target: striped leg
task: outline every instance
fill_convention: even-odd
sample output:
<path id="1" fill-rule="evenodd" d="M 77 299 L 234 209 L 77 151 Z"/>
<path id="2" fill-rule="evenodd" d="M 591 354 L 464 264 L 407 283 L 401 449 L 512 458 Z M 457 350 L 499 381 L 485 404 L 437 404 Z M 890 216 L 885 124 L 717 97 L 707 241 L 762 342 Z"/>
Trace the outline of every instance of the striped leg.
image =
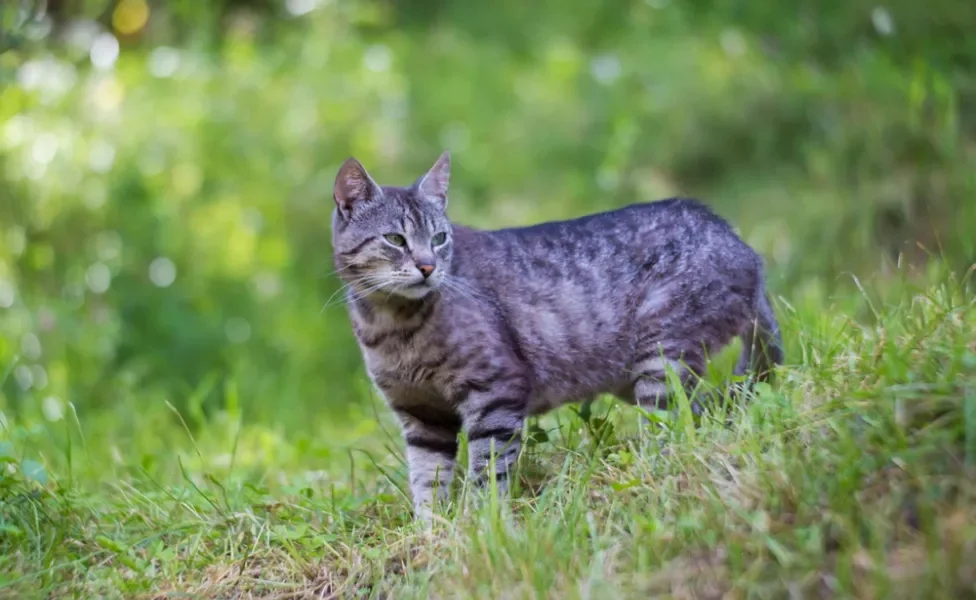
<path id="1" fill-rule="evenodd" d="M 423 520 L 429 520 L 433 513 L 434 503 L 448 500 L 458 446 L 458 435 L 461 425 L 460 419 L 452 413 L 433 410 L 428 407 L 407 409 L 401 408 L 395 410 L 400 418 L 406 443 L 410 487 L 416 515 Z"/>
<path id="2" fill-rule="evenodd" d="M 667 370 L 672 370 L 679 378 L 689 395 L 705 365 L 703 353 L 686 347 L 681 349 L 673 347 L 666 343 L 655 343 L 654 347 L 641 354 L 635 362 L 632 371 L 635 376 L 633 387 L 633 401 L 639 406 L 650 409 L 668 410 L 671 396 L 667 383 Z"/>
<path id="3" fill-rule="evenodd" d="M 507 493 L 510 472 L 516 461 L 521 447 L 521 432 L 528 405 L 527 388 L 519 382 L 504 382 L 485 392 L 471 392 L 462 404 L 462 416 L 468 437 L 469 477 L 479 487 L 487 485 L 490 476 L 494 476 L 499 493 Z M 494 460 L 494 472 L 489 471 Z"/>

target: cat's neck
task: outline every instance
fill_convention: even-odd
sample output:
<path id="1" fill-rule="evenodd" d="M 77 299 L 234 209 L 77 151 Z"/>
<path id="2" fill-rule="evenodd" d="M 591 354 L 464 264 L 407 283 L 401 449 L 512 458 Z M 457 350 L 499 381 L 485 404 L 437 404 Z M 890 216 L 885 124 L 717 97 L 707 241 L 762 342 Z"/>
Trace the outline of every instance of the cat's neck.
<path id="1" fill-rule="evenodd" d="M 396 320 L 409 319 L 421 313 L 429 313 L 441 300 L 441 290 L 434 290 L 422 298 L 411 299 L 383 292 L 378 292 L 365 297 L 355 299 L 352 303 L 353 310 L 368 320 L 379 317 Z"/>

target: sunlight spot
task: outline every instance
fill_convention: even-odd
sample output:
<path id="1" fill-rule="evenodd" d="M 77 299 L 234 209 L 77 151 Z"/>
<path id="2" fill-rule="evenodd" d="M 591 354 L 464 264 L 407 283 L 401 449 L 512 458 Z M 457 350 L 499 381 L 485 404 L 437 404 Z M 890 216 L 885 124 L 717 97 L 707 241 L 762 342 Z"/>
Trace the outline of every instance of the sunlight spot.
<path id="1" fill-rule="evenodd" d="M 108 116 L 115 116 L 124 96 L 124 90 L 122 85 L 111 76 L 106 76 L 98 80 L 90 89 L 90 100 L 94 109 L 103 115 Z"/>
<path id="2" fill-rule="evenodd" d="M 892 15 L 886 8 L 878 6 L 873 9 L 871 15 L 871 19 L 875 29 L 881 36 L 891 36 L 894 32 L 895 27 Z"/>
<path id="3" fill-rule="evenodd" d="M 120 33 L 124 35 L 130 35 L 135 33 L 142 29 L 148 21 L 150 13 L 150 8 L 145 0 L 120 0 L 113 12 L 112 21 L 114 28 Z"/>
<path id="4" fill-rule="evenodd" d="M 211 462 L 211 466 L 218 468 L 226 468 L 230 466 L 233 460 L 232 454 L 228 453 L 222 453 L 216 455 L 212 457 Z"/>
<path id="5" fill-rule="evenodd" d="M 37 60 L 27 61 L 20 67 L 17 73 L 17 80 L 21 87 L 26 90 L 34 90 L 40 85 L 40 81 L 42 77 L 41 66 L 41 62 Z"/>
<path id="6" fill-rule="evenodd" d="M 281 290 L 281 285 L 280 280 L 276 274 L 271 272 L 262 272 L 257 274 L 253 278 L 253 284 L 259 295 L 266 299 L 277 296 Z"/>
<path id="7" fill-rule="evenodd" d="M 23 174 L 29 179 L 36 181 L 43 179 L 47 171 L 47 163 L 43 163 L 31 160 L 23 166 Z"/>
<path id="8" fill-rule="evenodd" d="M 85 53 L 89 53 L 92 45 L 99 33 L 100 27 L 97 22 L 90 20 L 75 19 L 66 24 L 63 38 L 67 46 L 76 52 Z"/>
<path id="9" fill-rule="evenodd" d="M 115 36 L 109 33 L 102 33 L 97 36 L 93 42 L 89 53 L 92 64 L 98 69 L 103 70 L 108 70 L 112 68 L 118 59 L 120 50 L 119 43 Z"/>
<path id="10" fill-rule="evenodd" d="M 160 47 L 155 49 L 149 54 L 148 61 L 148 69 L 151 75 L 157 78 L 168 78 L 174 76 L 180 65 L 180 54 L 178 50 L 168 47 Z"/>
<path id="11" fill-rule="evenodd" d="M 36 335 L 32 333 L 25 333 L 21 339 L 21 353 L 27 358 L 31 360 L 36 360 L 40 358 L 42 353 L 42 347 L 40 341 Z"/>
<path id="12" fill-rule="evenodd" d="M 11 149 L 21 145 L 30 136 L 33 129 L 33 122 L 31 118 L 23 115 L 13 115 L 6 123 L 3 129 L 3 136 L 2 140 L 5 148 Z"/>
<path id="13" fill-rule="evenodd" d="M 99 262 L 91 265 L 87 270 L 85 276 L 86 283 L 91 291 L 96 294 L 101 294 L 107 291 L 110 287 L 112 278 L 110 269 L 103 263 Z"/>
<path id="14" fill-rule="evenodd" d="M 63 417 L 63 406 L 61 400 L 54 396 L 47 396 L 42 403 L 42 411 L 46 419 L 53 422 L 61 420 Z"/>
<path id="15" fill-rule="evenodd" d="M 40 365 L 34 365 L 31 367 L 31 371 L 34 381 L 34 389 L 43 390 L 48 386 L 49 380 L 46 370 Z"/>
<path id="16" fill-rule="evenodd" d="M 102 140 L 97 140 L 92 143 L 89 156 L 89 163 L 92 170 L 97 173 L 103 174 L 108 172 L 113 166 L 116 154 L 115 148 L 109 143 Z"/>
<path id="17" fill-rule="evenodd" d="M 725 29 L 720 36 L 720 44 L 727 55 L 731 57 L 739 57 L 746 53 L 746 43 L 745 39 L 741 33 L 734 29 Z"/>
<path id="18" fill-rule="evenodd" d="M 33 385 L 33 375 L 30 369 L 27 365 L 18 365 L 14 371 L 14 379 L 20 388 L 25 391 L 29 390 Z"/>
<path id="19" fill-rule="evenodd" d="M 54 27 L 54 23 L 52 19 L 49 15 L 44 15 L 39 18 L 34 18 L 28 22 L 24 30 L 25 37 L 33 41 L 43 40 L 49 36 Z"/>
<path id="20" fill-rule="evenodd" d="M 603 54 L 594 58 L 591 62 L 591 72 L 594 78 L 601 84 L 608 85 L 616 81 L 622 75 L 622 67 L 618 57 L 612 54 Z"/>
<path id="21" fill-rule="evenodd" d="M 73 87 L 77 81 L 77 74 L 74 66 L 67 62 L 61 61 L 51 57 L 45 57 L 27 61 L 21 66 L 17 73 L 18 82 L 25 90 L 38 91 L 42 94 L 43 102 L 49 103 L 61 97 Z"/>
<path id="22" fill-rule="evenodd" d="M 13 305 L 15 298 L 15 290 L 12 284 L 4 279 L 0 279 L 0 308 L 9 308 Z"/>
<path id="23" fill-rule="evenodd" d="M 158 257 L 152 261 L 149 267 L 149 277 L 153 284 L 161 288 L 166 288 L 173 284 L 177 275 L 177 270 L 175 264 L 169 259 L 165 257 Z"/>
<path id="24" fill-rule="evenodd" d="M 120 257 L 122 252 L 123 242 L 121 237 L 116 231 L 105 231 L 98 234 L 94 240 L 95 250 L 101 261 L 111 261 Z"/>
<path id="25" fill-rule="evenodd" d="M 58 141 L 56 136 L 51 133 L 43 133 L 36 138 L 31 148 L 31 158 L 39 164 L 46 165 L 52 162 L 57 153 L 58 147 Z"/>
<path id="26" fill-rule="evenodd" d="M 251 337 L 251 328 L 249 323 L 244 319 L 237 317 L 231 317 L 225 324 L 225 335 L 230 342 L 237 344 L 246 342 Z"/>
<path id="27" fill-rule="evenodd" d="M 392 61 L 392 57 L 388 48 L 383 45 L 373 45 L 364 53 L 363 62 L 367 69 L 374 72 L 385 72 L 391 67 Z"/>
<path id="28" fill-rule="evenodd" d="M 323 4 L 323 0 L 285 0 L 285 7 L 289 14 L 296 16 L 301 16 L 312 11 Z"/>

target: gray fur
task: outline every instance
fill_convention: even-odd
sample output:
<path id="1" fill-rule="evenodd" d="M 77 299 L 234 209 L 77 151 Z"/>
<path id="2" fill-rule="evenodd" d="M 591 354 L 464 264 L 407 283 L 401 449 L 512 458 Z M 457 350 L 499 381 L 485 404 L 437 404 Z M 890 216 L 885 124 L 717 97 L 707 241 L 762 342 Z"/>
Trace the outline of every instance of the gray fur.
<path id="1" fill-rule="evenodd" d="M 643 406 L 658 406 L 666 401 L 665 369 L 671 365 L 690 388 L 705 366 L 706 358 L 738 336 L 746 343 L 736 371 L 765 378 L 782 357 L 779 328 L 765 292 L 762 260 L 722 219 L 692 199 L 673 199 L 641 204 L 573 220 L 486 232 L 450 223 L 445 213 L 450 162 L 446 152 L 429 172 L 409 187 L 379 187 L 353 158 L 343 165 L 336 180 L 333 243 L 335 265 L 345 285 L 351 320 L 371 378 L 401 420 L 407 445 L 411 489 L 418 514 L 427 516 L 438 489 L 442 498 L 452 476 L 459 433 L 463 427 L 469 439 L 469 470 L 475 481 L 484 483 L 493 443 L 496 450 L 495 476 L 501 488 L 518 453 L 523 419 L 573 401 L 585 401 L 605 392 Z M 384 237 L 389 234 L 403 235 L 407 245 L 401 248 Z M 441 246 L 432 243 L 441 232 L 447 237 Z M 418 265 L 434 271 L 425 279 Z"/>

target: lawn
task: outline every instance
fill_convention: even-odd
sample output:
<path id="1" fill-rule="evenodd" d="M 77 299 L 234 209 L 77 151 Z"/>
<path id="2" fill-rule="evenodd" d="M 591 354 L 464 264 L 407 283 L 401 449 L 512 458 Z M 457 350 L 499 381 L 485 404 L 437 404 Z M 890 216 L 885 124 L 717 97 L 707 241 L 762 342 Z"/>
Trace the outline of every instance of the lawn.
<path id="1" fill-rule="evenodd" d="M 771 1 L 633 0 L 480 3 L 443 0 L 0 1 L 0 598 L 746 598 L 976 598 L 976 67 L 973 0 L 862 2 L 801 7 Z M 329 242 L 333 183 L 341 162 L 355 155 L 381 184 L 410 184 L 447 148 L 452 156 L 450 219 L 481 228 L 510 227 L 573 217 L 674 195 L 699 198 L 734 225 L 763 258 L 788 357 L 775 379 L 739 402 L 694 417 L 684 397 L 669 412 L 649 414 L 603 398 L 587 413 L 572 405 L 530 423 L 512 498 L 476 495 L 458 479 L 454 504 L 428 529 L 412 520 L 398 425 L 368 383 L 338 291 Z M 709 382 L 728 376 L 735 348 L 716 358 Z"/>
<path id="2" fill-rule="evenodd" d="M 976 303 L 968 278 L 934 271 L 928 277 L 858 284 L 830 298 L 778 299 L 789 358 L 773 385 L 760 384 L 746 402 L 695 420 L 680 397 L 675 412 L 645 414 L 605 399 L 588 416 L 569 406 L 530 425 L 514 499 L 473 495 L 459 480 L 456 491 L 464 510 L 448 510 L 428 529 L 411 520 L 401 448 L 393 421 L 378 399 L 341 413 L 308 414 L 309 434 L 287 434 L 272 422 L 253 423 L 233 384 L 225 386 L 225 408 L 211 417 L 211 425 L 193 434 L 173 405 L 131 399 L 91 419 L 79 418 L 69 406 L 48 406 L 48 422 L 28 427 L 6 416 L 2 451 L 7 467 L 0 484 L 0 597 L 386 598 L 672 598 L 765 597 L 962 598 L 976 594 Z"/>

